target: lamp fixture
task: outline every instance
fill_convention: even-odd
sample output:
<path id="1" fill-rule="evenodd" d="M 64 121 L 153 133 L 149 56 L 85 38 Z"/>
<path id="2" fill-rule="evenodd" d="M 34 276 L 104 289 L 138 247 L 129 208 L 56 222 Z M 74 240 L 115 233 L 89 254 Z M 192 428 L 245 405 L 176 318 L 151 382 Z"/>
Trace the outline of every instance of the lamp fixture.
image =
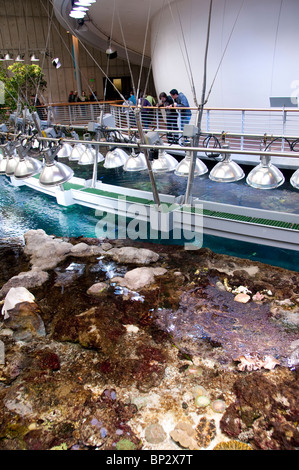
<path id="1" fill-rule="evenodd" d="M 127 153 L 123 150 L 120 148 L 114 148 L 107 152 L 103 166 L 106 168 L 115 168 L 119 167 L 124 166 L 129 157 Z"/>
<path id="2" fill-rule="evenodd" d="M 140 152 L 136 154 L 134 150 L 134 148 L 130 157 L 129 157 L 124 166 L 124 170 L 133 172 L 136 171 L 142 171 L 147 169 L 147 165 L 146 161 L 145 156 L 144 154 Z"/>
<path id="3" fill-rule="evenodd" d="M 57 155 L 60 158 L 69 158 L 71 155 L 73 149 L 71 145 L 72 144 L 67 143 L 63 143 L 63 144 Z"/>
<path id="4" fill-rule="evenodd" d="M 164 150 L 163 149 L 159 149 L 158 154 L 158 158 L 155 158 L 152 163 L 152 169 L 153 173 L 160 173 L 172 171 L 177 167 L 178 163 L 178 161 L 171 155 Z"/>
<path id="5" fill-rule="evenodd" d="M 84 154 L 85 148 L 85 147 L 83 144 L 79 143 L 80 144 L 75 144 L 69 157 L 70 162 L 71 161 L 75 161 L 79 160 L 80 157 L 83 152 Z"/>
<path id="6" fill-rule="evenodd" d="M 5 59 L 4 60 L 4 55 L 2 54 L 0 54 L 0 61 L 4 61 Z"/>
<path id="7" fill-rule="evenodd" d="M 188 150 L 187 150 L 185 158 L 179 163 L 175 169 L 174 174 L 178 176 L 184 177 L 188 177 L 189 175 L 191 162 L 192 152 Z M 204 162 L 198 158 L 196 158 L 194 176 L 201 176 L 207 173 L 208 169 Z"/>
<path id="8" fill-rule="evenodd" d="M 57 69 L 61 67 L 61 64 L 59 58 L 54 58 L 52 61 L 53 66 Z"/>
<path id="9" fill-rule="evenodd" d="M 251 170 L 246 179 L 247 184 L 252 187 L 258 189 L 274 189 L 280 186 L 284 183 L 285 179 L 284 175 L 282 173 L 276 166 L 272 165 L 270 155 L 261 155 L 260 160 L 261 163 Z"/>
<path id="10" fill-rule="evenodd" d="M 39 179 L 39 183 L 43 186 L 54 186 L 62 184 L 70 180 L 74 174 L 72 169 L 66 165 L 60 162 L 56 162 L 54 159 L 60 148 L 58 147 L 53 151 L 49 148 L 44 150 L 45 160 L 45 164 L 40 174 Z"/>
<path id="11" fill-rule="evenodd" d="M 108 46 L 105 52 L 106 52 L 107 57 L 111 60 L 117 57 L 117 52 L 116 50 L 112 48 L 111 44 L 111 40 L 109 36 L 108 41 Z"/>
<path id="12" fill-rule="evenodd" d="M 245 174 L 242 168 L 235 162 L 231 160 L 231 154 L 225 154 L 223 160 L 217 163 L 211 171 L 209 177 L 212 181 L 219 182 L 235 182 L 240 180 L 244 178 Z M 228 142 L 222 146 L 224 148 L 229 148 Z"/>
<path id="13" fill-rule="evenodd" d="M 4 60 L 8 61 L 12 61 L 13 59 L 13 58 L 10 54 L 9 52 L 5 54 L 4 59 Z"/>
<path id="14" fill-rule="evenodd" d="M 18 54 L 15 60 L 15 62 L 23 62 L 24 60 L 24 54 Z"/>
<path id="15" fill-rule="evenodd" d="M 24 179 L 39 174 L 42 168 L 42 162 L 32 157 L 28 157 L 27 155 L 30 149 L 29 145 L 26 149 L 21 144 L 17 149 L 19 156 L 19 161 L 16 166 L 14 173 L 14 177 L 18 179 Z"/>
<path id="16" fill-rule="evenodd" d="M 33 62 L 38 62 L 39 60 L 39 58 L 33 53 L 30 57 L 30 61 Z"/>
<path id="17" fill-rule="evenodd" d="M 74 2 L 74 5 L 81 6 L 90 6 L 91 4 L 96 2 L 96 0 L 78 0 Z"/>
<path id="18" fill-rule="evenodd" d="M 299 169 L 297 169 L 293 174 L 290 180 L 291 185 L 296 189 L 299 189 Z"/>

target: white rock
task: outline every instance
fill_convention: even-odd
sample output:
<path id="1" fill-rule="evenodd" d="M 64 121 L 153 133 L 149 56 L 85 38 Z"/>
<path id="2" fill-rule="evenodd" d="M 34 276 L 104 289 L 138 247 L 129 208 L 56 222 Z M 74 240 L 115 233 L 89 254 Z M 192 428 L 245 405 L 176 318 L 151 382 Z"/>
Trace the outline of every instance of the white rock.
<path id="1" fill-rule="evenodd" d="M 4 315 L 4 319 L 10 318 L 9 317 L 8 311 L 12 309 L 19 303 L 23 302 L 27 302 L 34 303 L 35 299 L 35 298 L 26 288 L 22 287 L 18 287 L 14 288 L 11 288 L 7 294 L 5 298 L 4 304 L 2 308 L 2 315 Z"/>
<path id="2" fill-rule="evenodd" d="M 129 334 L 130 333 L 136 334 L 139 330 L 139 328 L 138 327 L 131 324 L 127 325 L 124 325 L 124 326 Z"/>
<path id="3" fill-rule="evenodd" d="M 242 303 L 246 303 L 250 301 L 251 297 L 247 294 L 239 293 L 241 294 L 237 294 L 234 298 L 234 301 Z"/>
<path id="4" fill-rule="evenodd" d="M 123 247 L 119 248 L 113 248 L 106 253 L 112 256 L 114 260 L 120 263 L 129 263 L 143 265 L 147 265 L 153 262 L 156 262 L 159 258 L 158 254 L 148 249 L 131 247 Z"/>
<path id="5" fill-rule="evenodd" d="M 168 271 L 166 269 L 159 267 L 155 268 L 149 267 L 140 267 L 127 272 L 124 277 L 125 278 L 117 277 L 112 279 L 112 282 L 115 282 L 121 286 L 126 287 L 132 290 L 137 290 L 151 284 L 155 281 L 155 276 L 159 276 L 164 274 Z"/>

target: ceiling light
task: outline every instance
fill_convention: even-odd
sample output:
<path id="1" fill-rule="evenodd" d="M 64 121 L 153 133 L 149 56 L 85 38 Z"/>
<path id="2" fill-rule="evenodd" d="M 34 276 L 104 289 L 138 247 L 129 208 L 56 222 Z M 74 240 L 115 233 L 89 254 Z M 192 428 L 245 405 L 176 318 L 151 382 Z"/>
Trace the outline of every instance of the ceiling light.
<path id="1" fill-rule="evenodd" d="M 83 11 L 76 10 L 72 10 L 69 15 L 70 17 L 78 19 L 81 18 L 85 18 L 83 17 L 87 14 Z"/>
<path id="2" fill-rule="evenodd" d="M 82 5 L 81 6 L 77 6 L 72 9 L 75 11 L 81 11 L 85 12 L 88 11 L 88 8 Z"/>

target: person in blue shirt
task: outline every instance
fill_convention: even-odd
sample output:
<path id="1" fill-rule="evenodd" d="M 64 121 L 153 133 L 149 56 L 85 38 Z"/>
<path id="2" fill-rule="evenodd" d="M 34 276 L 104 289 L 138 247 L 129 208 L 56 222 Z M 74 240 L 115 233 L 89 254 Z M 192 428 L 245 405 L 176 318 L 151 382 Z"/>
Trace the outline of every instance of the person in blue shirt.
<path id="1" fill-rule="evenodd" d="M 136 105 L 136 99 L 134 94 L 132 90 L 130 93 L 129 101 L 130 101 L 132 102 L 135 107 Z"/>
<path id="2" fill-rule="evenodd" d="M 177 108 L 189 108 L 189 103 L 185 95 L 181 92 L 179 93 L 177 89 L 172 89 L 170 92 L 171 97 L 173 98 L 174 102 L 173 106 Z M 191 110 L 189 109 L 182 109 L 180 110 L 181 116 L 181 122 L 180 129 L 183 130 L 185 124 L 188 124 L 191 118 Z"/>

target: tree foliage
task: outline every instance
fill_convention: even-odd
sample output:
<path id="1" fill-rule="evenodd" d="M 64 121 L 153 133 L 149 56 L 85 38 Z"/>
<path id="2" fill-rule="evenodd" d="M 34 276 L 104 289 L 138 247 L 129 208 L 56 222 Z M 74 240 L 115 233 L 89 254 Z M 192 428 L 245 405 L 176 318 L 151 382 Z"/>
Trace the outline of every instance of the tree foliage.
<path id="1" fill-rule="evenodd" d="M 5 104 L 0 107 L 1 108 L 8 108 L 11 112 L 17 108 L 17 104 L 20 103 L 22 107 L 28 106 L 31 111 L 33 107 L 32 104 L 31 96 L 36 94 L 38 92 L 42 92 L 46 89 L 47 85 L 44 74 L 39 66 L 35 64 L 30 65 L 26 64 L 14 63 L 6 69 L 0 64 L 0 80 L 4 82 L 5 86 Z"/>

